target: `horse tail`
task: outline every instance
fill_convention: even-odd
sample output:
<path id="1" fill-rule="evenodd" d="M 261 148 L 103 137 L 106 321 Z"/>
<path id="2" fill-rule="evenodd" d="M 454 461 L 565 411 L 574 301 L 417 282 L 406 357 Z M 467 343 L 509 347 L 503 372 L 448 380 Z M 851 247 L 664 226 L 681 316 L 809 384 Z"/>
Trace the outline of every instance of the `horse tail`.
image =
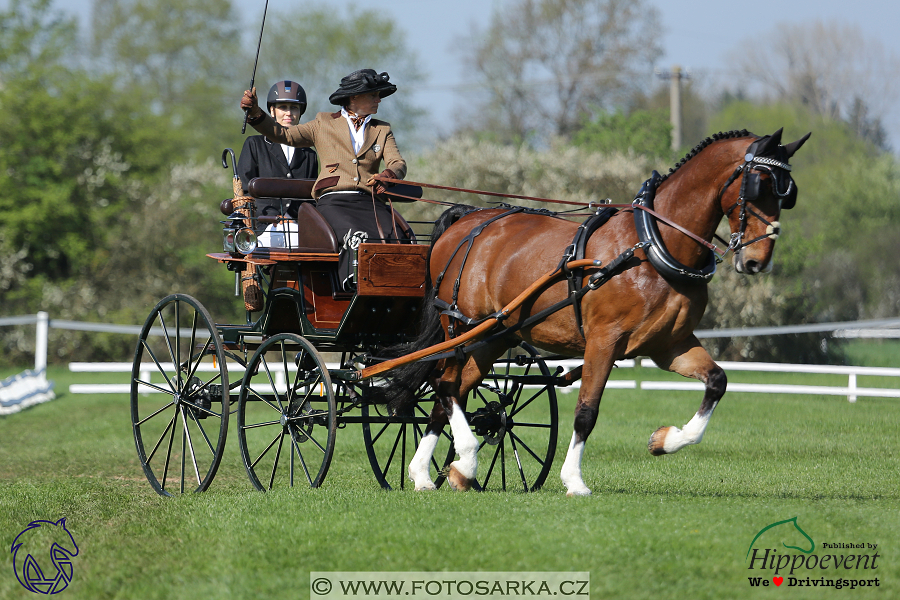
<path id="1" fill-rule="evenodd" d="M 435 222 L 431 237 L 431 244 L 426 261 L 425 284 L 425 292 L 419 314 L 416 338 L 411 341 L 383 348 L 378 351 L 379 357 L 386 359 L 397 358 L 437 344 L 444 340 L 444 331 L 440 321 L 441 313 L 434 302 L 437 292 L 432 283 L 430 264 L 432 251 L 437 240 L 449 227 L 466 214 L 478 209 L 464 205 L 452 205 Z M 420 360 L 396 367 L 386 373 L 387 386 L 371 386 L 366 393 L 367 400 L 379 404 L 387 404 L 391 412 L 396 414 L 414 403 L 416 399 L 416 393 L 434 371 L 438 361 L 434 360 Z"/>

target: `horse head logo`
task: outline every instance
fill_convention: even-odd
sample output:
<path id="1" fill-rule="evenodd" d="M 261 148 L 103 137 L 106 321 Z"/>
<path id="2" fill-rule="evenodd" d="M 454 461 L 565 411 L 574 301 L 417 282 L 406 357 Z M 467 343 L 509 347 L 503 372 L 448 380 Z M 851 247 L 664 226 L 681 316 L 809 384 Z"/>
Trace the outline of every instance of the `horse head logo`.
<path id="1" fill-rule="evenodd" d="M 809 550 L 798 546 L 788 545 L 782 541 L 782 544 L 785 548 L 797 550 L 806 554 L 811 554 L 815 549 L 815 543 L 811 537 L 797 524 L 797 516 L 793 518 L 773 523 L 765 527 L 758 532 L 751 543 L 746 554 L 748 558 L 754 544 L 759 537 L 769 530 L 782 525 L 790 524 L 793 527 L 786 527 L 779 530 L 778 532 L 784 540 L 788 535 L 792 535 L 795 531 L 800 533 L 809 543 Z"/>
<path id="2" fill-rule="evenodd" d="M 65 589 L 71 581 L 73 573 L 72 558 L 78 555 L 79 550 L 73 537 L 66 527 L 65 517 L 55 522 L 42 520 L 32 522 L 14 540 L 11 549 L 16 576 L 21 585 L 30 591 L 42 594 L 55 594 Z M 46 572 L 36 557 L 42 557 L 49 546 L 50 561 L 55 569 L 50 569 L 46 560 L 42 558 Z"/>

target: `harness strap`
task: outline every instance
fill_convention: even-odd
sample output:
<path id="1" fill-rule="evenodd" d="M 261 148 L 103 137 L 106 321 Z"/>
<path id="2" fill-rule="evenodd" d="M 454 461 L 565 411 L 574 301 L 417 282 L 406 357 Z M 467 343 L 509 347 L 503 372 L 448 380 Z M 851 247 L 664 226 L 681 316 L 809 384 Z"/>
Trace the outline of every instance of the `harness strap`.
<path id="1" fill-rule="evenodd" d="M 459 288 L 463 271 L 470 252 L 473 246 L 475 238 L 490 224 L 504 217 L 523 211 L 525 207 L 515 207 L 491 218 L 472 229 L 464 238 L 462 238 L 456 248 L 450 256 L 444 269 L 438 276 L 434 285 L 435 290 L 439 289 L 443 279 L 452 262 L 464 243 L 467 243 L 467 247 L 459 268 L 458 274 L 452 290 L 452 301 L 444 313 L 452 316 L 450 311 L 456 311 Z M 451 318 L 448 329 L 451 338 L 455 337 L 455 328 L 453 318 Z"/>
<path id="2" fill-rule="evenodd" d="M 569 260 L 579 260 L 584 259 L 586 246 L 588 241 L 593 233 L 608 221 L 611 216 L 618 210 L 610 207 L 605 207 L 600 209 L 579 226 L 574 237 L 572 244 L 567 247 L 557 269 L 562 271 L 567 279 L 568 293 L 570 297 L 577 293 L 582 287 L 584 274 L 583 267 L 568 269 Z M 579 331 L 584 339 L 583 320 L 579 301 L 574 301 L 573 305 L 576 321 Z"/>
<path id="3" fill-rule="evenodd" d="M 437 360 L 454 357 L 458 360 L 460 351 L 464 354 L 469 354 L 477 349 L 532 325 L 544 319 L 550 315 L 570 305 L 577 305 L 585 294 L 602 286 L 614 276 L 624 270 L 624 266 L 634 255 L 636 249 L 643 248 L 645 244 L 639 243 L 623 252 L 606 266 L 591 276 L 587 285 L 568 297 L 533 315 L 484 339 L 462 346 L 457 346 L 453 350 L 423 358 L 418 360 Z M 500 312 L 478 321 L 471 320 L 475 323 L 496 317 Z M 498 319 L 498 325 L 502 319 Z"/>

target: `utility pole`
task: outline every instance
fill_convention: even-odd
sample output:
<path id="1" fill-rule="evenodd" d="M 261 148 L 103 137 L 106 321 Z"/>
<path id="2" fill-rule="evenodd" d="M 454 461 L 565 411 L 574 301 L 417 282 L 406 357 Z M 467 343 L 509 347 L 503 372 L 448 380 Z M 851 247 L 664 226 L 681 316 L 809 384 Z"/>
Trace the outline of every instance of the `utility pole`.
<path id="1" fill-rule="evenodd" d="M 689 73 L 682 71 L 680 66 L 674 65 L 669 72 L 656 71 L 656 75 L 662 79 L 668 79 L 670 82 L 670 121 L 672 125 L 672 149 L 676 151 L 682 147 L 682 115 L 681 92 L 681 79 L 689 79 Z"/>

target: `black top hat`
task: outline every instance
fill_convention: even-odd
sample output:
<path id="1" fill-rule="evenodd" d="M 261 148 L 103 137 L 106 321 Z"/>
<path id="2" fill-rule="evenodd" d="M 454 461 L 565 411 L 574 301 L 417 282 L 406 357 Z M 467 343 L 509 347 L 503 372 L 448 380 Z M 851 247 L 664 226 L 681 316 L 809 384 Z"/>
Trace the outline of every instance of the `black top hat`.
<path id="1" fill-rule="evenodd" d="M 389 82 L 389 76 L 387 72 L 377 73 L 372 69 L 360 69 L 341 79 L 340 87 L 328 98 L 333 105 L 343 105 L 345 100 L 353 96 L 378 91 L 381 98 L 391 95 L 397 90 L 397 86 Z"/>

